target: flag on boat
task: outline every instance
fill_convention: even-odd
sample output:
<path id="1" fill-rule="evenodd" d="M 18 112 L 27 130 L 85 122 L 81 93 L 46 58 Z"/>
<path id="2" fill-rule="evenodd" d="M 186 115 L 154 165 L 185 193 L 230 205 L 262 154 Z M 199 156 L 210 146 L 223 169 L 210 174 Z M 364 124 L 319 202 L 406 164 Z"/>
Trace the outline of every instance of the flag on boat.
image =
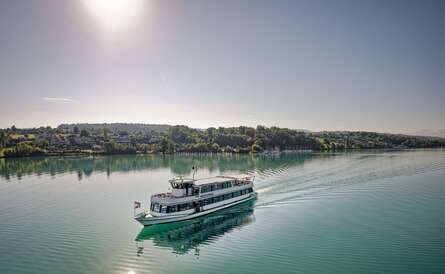
<path id="1" fill-rule="evenodd" d="M 141 207 L 141 203 L 136 201 L 134 201 L 134 209 L 139 208 Z"/>

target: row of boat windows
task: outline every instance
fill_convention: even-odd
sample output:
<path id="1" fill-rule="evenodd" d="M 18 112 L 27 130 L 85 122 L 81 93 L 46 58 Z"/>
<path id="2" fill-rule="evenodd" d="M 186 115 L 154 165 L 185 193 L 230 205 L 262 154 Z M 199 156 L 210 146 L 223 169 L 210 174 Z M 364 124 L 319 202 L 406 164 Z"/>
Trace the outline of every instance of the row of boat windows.
<path id="1" fill-rule="evenodd" d="M 151 206 L 151 211 L 163 213 L 171 213 L 176 212 L 183 211 L 195 208 L 197 207 L 197 203 L 196 202 L 194 203 L 187 203 L 175 205 L 167 206 L 165 205 L 161 205 L 157 203 L 152 203 Z M 201 201 L 201 206 L 203 206 L 214 203 L 233 198 L 253 192 L 253 188 L 248 188 L 250 189 L 246 189 L 230 193 L 223 195 L 202 200 Z"/>
<path id="2" fill-rule="evenodd" d="M 245 189 L 243 190 L 230 193 L 223 195 L 202 200 L 202 204 L 203 206 L 214 203 L 233 198 L 253 192 L 253 189 L 251 188 L 247 189 Z"/>
<path id="3" fill-rule="evenodd" d="M 187 203 L 175 205 L 171 206 L 161 205 L 157 203 L 152 203 L 151 206 L 151 211 L 163 213 L 170 213 L 175 212 L 188 210 L 193 208 L 196 206 L 192 203 Z"/>
<path id="4" fill-rule="evenodd" d="M 201 189 L 201 193 L 209 192 L 222 189 L 245 185 L 248 182 L 237 180 L 233 180 L 235 181 L 229 181 L 221 183 L 214 184 L 202 186 Z"/>
<path id="5" fill-rule="evenodd" d="M 230 181 L 226 182 L 220 183 L 215 184 L 207 185 L 201 187 L 201 193 L 211 192 L 212 191 L 228 188 L 232 187 L 232 182 Z"/>

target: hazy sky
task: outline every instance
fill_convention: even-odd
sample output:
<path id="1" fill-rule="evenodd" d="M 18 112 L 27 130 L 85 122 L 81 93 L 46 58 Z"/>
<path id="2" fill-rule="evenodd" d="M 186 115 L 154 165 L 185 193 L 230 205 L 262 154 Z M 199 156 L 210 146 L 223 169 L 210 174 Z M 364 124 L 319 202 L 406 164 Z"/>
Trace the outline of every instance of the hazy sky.
<path id="1" fill-rule="evenodd" d="M 0 127 L 28 127 L 73 122 L 130 122 L 184 124 L 194 127 L 254 125 L 258 124 L 317 130 L 363 130 L 405 132 L 427 128 L 436 129 L 445 127 L 445 1 L 393 1 L 389 0 L 313 1 L 247 1 L 241 0 L 207 1 L 162 0 L 156 1 L 132 0 L 38 0 L 0 0 Z"/>

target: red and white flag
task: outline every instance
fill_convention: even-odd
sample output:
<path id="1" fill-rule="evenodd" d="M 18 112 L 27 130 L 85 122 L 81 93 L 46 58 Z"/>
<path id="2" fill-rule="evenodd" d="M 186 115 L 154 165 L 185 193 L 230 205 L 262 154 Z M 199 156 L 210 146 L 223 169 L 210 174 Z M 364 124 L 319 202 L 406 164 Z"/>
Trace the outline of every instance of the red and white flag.
<path id="1" fill-rule="evenodd" d="M 141 207 L 141 203 L 136 201 L 134 201 L 134 209 L 139 208 Z"/>

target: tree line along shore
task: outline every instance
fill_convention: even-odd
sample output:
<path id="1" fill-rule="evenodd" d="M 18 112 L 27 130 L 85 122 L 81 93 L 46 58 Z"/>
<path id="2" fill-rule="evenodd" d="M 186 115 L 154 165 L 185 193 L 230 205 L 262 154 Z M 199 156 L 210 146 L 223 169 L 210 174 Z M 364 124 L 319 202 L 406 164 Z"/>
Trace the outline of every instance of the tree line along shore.
<path id="1" fill-rule="evenodd" d="M 396 149 L 419 148 L 434 148 L 445 147 L 445 138 L 417 136 L 359 131 L 332 131 L 312 132 L 285 128 L 260 126 L 254 127 L 224 127 L 201 129 L 196 129 L 181 125 L 174 126 L 163 125 L 113 123 L 111 124 L 62 124 L 57 127 L 21 128 L 12 127 L 0 130 L 0 157 L 17 157 L 51 155 L 104 154 L 136 154 L 161 153 L 165 154 L 182 153 L 266 153 L 284 151 L 333 151 L 357 149 Z"/>

